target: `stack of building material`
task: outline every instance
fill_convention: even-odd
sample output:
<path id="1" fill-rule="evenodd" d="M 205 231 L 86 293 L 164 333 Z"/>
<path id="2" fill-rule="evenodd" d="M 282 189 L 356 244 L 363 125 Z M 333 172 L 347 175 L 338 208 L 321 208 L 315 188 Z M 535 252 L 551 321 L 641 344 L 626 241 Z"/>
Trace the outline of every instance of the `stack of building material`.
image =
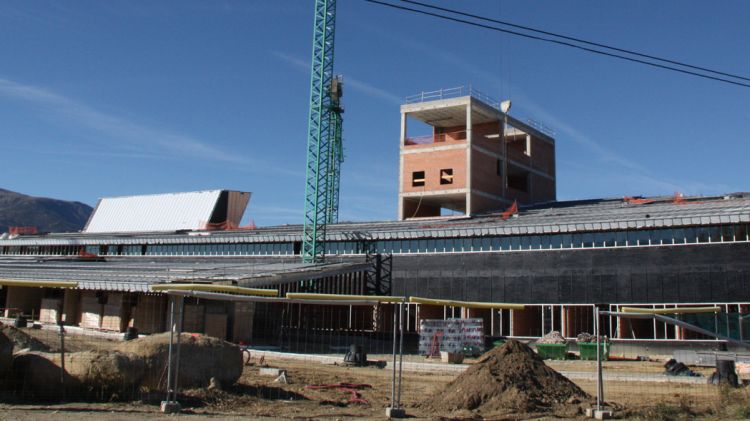
<path id="1" fill-rule="evenodd" d="M 125 298 L 123 293 L 108 293 L 107 300 L 103 307 L 101 326 L 102 329 L 116 331 L 122 331 L 124 327 L 123 325 L 124 321 L 125 311 L 124 298 Z"/>
<path id="2" fill-rule="evenodd" d="M 81 291 L 79 290 L 68 289 L 64 291 L 63 308 L 63 319 L 67 325 L 76 325 L 79 323 L 80 309 L 80 301 Z"/>
<path id="3" fill-rule="evenodd" d="M 81 309 L 81 315 L 80 326 L 86 328 L 93 328 L 98 329 L 101 325 L 101 317 L 103 310 L 103 305 L 101 304 L 99 299 L 94 292 L 88 291 L 82 294 L 80 307 Z"/>
<path id="4" fill-rule="evenodd" d="M 427 354 L 435 336 L 438 332 L 442 332 L 442 337 L 439 345 L 440 351 L 455 353 L 462 352 L 464 347 L 470 346 L 479 348 L 480 352 L 484 349 L 483 326 L 483 319 L 478 318 L 474 319 L 458 319 L 438 320 L 424 319 L 420 320 L 420 328 L 419 353 L 423 355 Z"/>
<path id="5" fill-rule="evenodd" d="M 56 324 L 60 316 L 62 301 L 61 299 L 45 298 L 41 300 L 41 305 L 40 314 L 39 318 L 40 322 L 50 324 Z"/>
<path id="6" fill-rule="evenodd" d="M 234 319 L 232 337 L 232 341 L 237 343 L 241 342 L 246 343 L 250 343 L 252 339 L 253 326 L 255 309 L 255 303 L 236 302 L 234 306 Z"/>
<path id="7" fill-rule="evenodd" d="M 164 317 L 166 315 L 168 316 L 165 297 L 161 295 L 153 295 L 148 294 L 144 295 L 139 295 L 137 304 L 132 309 L 133 326 L 141 333 L 150 334 L 164 331 L 165 321 L 169 319 Z"/>
<path id="8" fill-rule="evenodd" d="M 205 306 L 198 304 L 185 304 L 184 307 L 183 324 L 182 331 L 185 332 L 202 333 L 204 328 L 204 324 Z"/>
<path id="9" fill-rule="evenodd" d="M 227 314 L 210 313 L 205 314 L 205 335 L 221 339 L 226 339 L 227 331 Z"/>

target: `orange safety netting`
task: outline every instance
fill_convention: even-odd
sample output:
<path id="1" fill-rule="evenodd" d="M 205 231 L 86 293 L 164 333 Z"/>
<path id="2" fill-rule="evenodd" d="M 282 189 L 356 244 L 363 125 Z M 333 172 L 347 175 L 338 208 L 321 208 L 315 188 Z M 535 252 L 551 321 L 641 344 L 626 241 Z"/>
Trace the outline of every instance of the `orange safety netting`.
<path id="1" fill-rule="evenodd" d="M 639 197 L 633 197 L 625 196 L 622 200 L 629 204 L 638 204 L 636 205 L 645 204 L 650 204 L 655 202 L 655 200 L 651 199 L 647 199 Z"/>
<path id="2" fill-rule="evenodd" d="M 512 205 L 501 214 L 501 218 L 504 220 L 508 220 L 511 216 L 519 214 L 518 213 L 518 208 L 517 201 L 514 201 Z"/>
<path id="3" fill-rule="evenodd" d="M 13 226 L 9 227 L 9 234 L 12 235 L 34 235 L 38 233 L 38 230 L 36 226 Z"/>
<path id="4" fill-rule="evenodd" d="M 249 230 L 257 228 L 253 220 L 250 220 L 248 224 L 244 226 L 239 226 L 231 221 L 225 221 L 217 223 L 205 223 L 203 227 L 204 230 L 211 231 L 236 230 Z"/>

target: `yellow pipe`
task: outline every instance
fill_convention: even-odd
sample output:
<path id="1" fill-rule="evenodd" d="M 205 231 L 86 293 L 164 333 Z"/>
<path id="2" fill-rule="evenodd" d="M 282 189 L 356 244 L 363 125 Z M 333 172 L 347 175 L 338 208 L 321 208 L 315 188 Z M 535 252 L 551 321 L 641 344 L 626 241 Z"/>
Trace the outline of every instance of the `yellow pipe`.
<path id="1" fill-rule="evenodd" d="M 400 302 L 405 300 L 405 297 L 399 296 L 381 296 L 359 295 L 349 295 L 327 294 L 305 293 L 290 293 L 292 292 L 286 294 L 286 298 L 291 299 L 327 300 L 364 301 L 391 302 Z"/>
<path id="2" fill-rule="evenodd" d="M 78 282 L 72 281 L 60 281 L 38 280 L 22 280 L 4 279 L 0 279 L 0 285 L 6 286 L 23 287 L 33 287 L 60 288 L 78 288 Z"/>
<path id="3" fill-rule="evenodd" d="M 658 314 L 673 314 L 696 313 L 720 313 L 722 308 L 714 306 L 715 307 L 692 307 L 670 308 L 660 308 L 656 309 L 650 308 L 626 307 L 621 307 L 620 311 L 624 313 Z"/>
<path id="4" fill-rule="evenodd" d="M 485 302 L 472 302 L 437 299 L 433 299 L 417 297 L 410 297 L 408 301 L 415 303 L 431 305 L 438 305 L 456 307 L 483 309 L 505 309 L 522 310 L 526 307 L 522 304 L 497 303 Z"/>
<path id="5" fill-rule="evenodd" d="M 179 290 L 202 291 L 209 292 L 218 292 L 260 296 L 272 296 L 274 297 L 278 295 L 278 290 L 274 289 L 265 289 L 241 287 L 230 285 L 204 284 L 173 284 L 168 283 L 164 284 L 159 284 L 151 285 L 151 290 L 154 291 Z"/>

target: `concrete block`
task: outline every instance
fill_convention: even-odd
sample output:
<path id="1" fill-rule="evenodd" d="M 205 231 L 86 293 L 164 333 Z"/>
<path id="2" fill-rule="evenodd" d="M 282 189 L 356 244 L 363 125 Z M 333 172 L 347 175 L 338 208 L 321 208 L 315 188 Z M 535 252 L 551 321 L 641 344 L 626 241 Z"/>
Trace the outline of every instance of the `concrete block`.
<path id="1" fill-rule="evenodd" d="M 286 375 L 286 370 L 277 368 L 265 367 L 267 368 L 260 368 L 259 371 L 259 375 L 268 376 L 279 377 L 282 373 Z"/>
<path id="2" fill-rule="evenodd" d="M 162 401 L 160 407 L 162 413 L 169 414 L 179 413 L 181 410 L 181 405 L 177 402 L 166 401 Z"/>
<path id="3" fill-rule="evenodd" d="M 610 419 L 612 418 L 613 414 L 614 413 L 610 410 L 595 410 L 594 413 L 594 418 L 599 420 Z"/>
<path id="4" fill-rule="evenodd" d="M 406 417 L 406 413 L 404 409 L 402 408 L 395 408 L 390 407 L 386 408 L 386 417 L 391 418 L 404 418 Z"/>
<path id="5" fill-rule="evenodd" d="M 602 420 L 607 419 L 611 419 L 613 416 L 613 411 L 608 409 L 604 409 L 586 408 L 585 413 L 586 417 Z"/>

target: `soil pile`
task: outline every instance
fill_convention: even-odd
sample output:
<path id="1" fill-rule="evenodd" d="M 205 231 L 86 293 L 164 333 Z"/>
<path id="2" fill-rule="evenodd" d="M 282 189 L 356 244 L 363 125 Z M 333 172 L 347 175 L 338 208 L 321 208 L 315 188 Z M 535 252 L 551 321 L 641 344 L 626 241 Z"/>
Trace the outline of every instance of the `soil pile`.
<path id="1" fill-rule="evenodd" d="M 514 340 L 510 340 L 502 346 L 494 348 L 486 353 L 473 365 L 447 385 L 445 389 L 427 399 L 421 404 L 422 408 L 438 413 L 448 413 L 460 410 L 471 410 L 486 414 L 531 413 L 563 409 L 566 405 L 576 407 L 571 409 L 578 410 L 577 402 L 590 399 L 588 395 L 571 381 L 546 365 L 534 351 L 526 345 Z"/>
<path id="2" fill-rule="evenodd" d="M 142 358 L 134 355 L 111 351 L 86 351 L 65 354 L 65 363 L 64 386 L 66 397 L 74 399 L 105 396 L 109 399 L 122 398 L 131 398 L 136 396 L 145 373 L 145 365 Z M 23 396 L 41 399 L 55 399 L 62 396 L 61 379 L 61 354 L 30 351 L 17 354 L 13 360 L 13 376 L 14 388 L 23 392 Z"/>
<path id="3" fill-rule="evenodd" d="M 0 378 L 3 378 L 11 368 L 13 357 L 13 352 L 14 344 L 4 333 L 0 332 Z"/>
<path id="4" fill-rule="evenodd" d="M 17 352 L 25 349 L 33 351 L 41 351 L 46 352 L 50 351 L 50 347 L 21 330 L 6 324 L 2 324 L 0 327 L 0 331 L 12 341 L 15 347 L 15 351 Z"/>
<path id="5" fill-rule="evenodd" d="M 242 351 L 237 345 L 215 338 L 202 335 L 194 335 L 183 333 L 181 337 L 179 375 L 179 387 L 184 388 L 207 387 L 212 377 L 216 378 L 222 385 L 232 385 L 238 380 L 242 373 L 243 368 Z M 123 343 L 115 348 L 120 352 L 138 355 L 145 361 L 146 373 L 142 386 L 152 390 L 162 390 L 166 385 L 166 377 L 169 343 L 169 333 L 152 335 Z"/>

